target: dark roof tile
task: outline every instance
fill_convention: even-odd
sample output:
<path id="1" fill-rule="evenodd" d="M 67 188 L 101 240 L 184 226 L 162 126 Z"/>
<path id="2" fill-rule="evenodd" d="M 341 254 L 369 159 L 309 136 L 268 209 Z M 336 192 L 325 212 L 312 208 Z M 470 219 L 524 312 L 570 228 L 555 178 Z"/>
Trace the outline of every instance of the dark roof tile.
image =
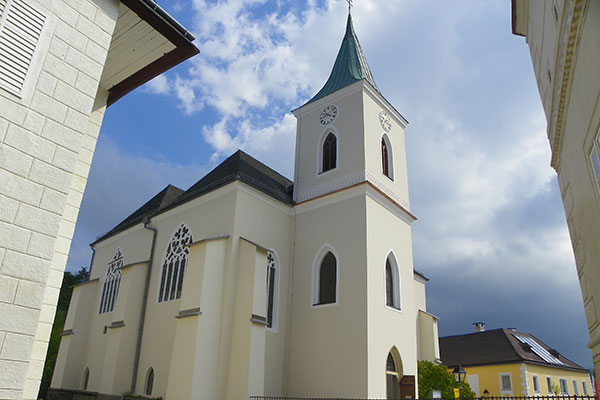
<path id="1" fill-rule="evenodd" d="M 504 329 L 496 329 L 487 331 L 439 338 L 440 348 L 440 356 L 443 364 L 451 368 L 459 365 L 467 366 L 523 362 L 560 368 L 585 371 L 585 369 L 561 355 L 557 357 L 563 364 L 553 364 L 546 361 L 532 351 L 527 351 L 520 341 L 516 339 L 515 334 L 532 338 L 542 347 L 548 351 L 552 350 L 548 346 L 530 334 Z"/>

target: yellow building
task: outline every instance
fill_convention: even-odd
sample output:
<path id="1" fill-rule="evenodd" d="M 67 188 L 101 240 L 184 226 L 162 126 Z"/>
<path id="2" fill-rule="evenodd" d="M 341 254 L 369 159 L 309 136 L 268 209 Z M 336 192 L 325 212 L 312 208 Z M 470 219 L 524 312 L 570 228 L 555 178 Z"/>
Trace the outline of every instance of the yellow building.
<path id="1" fill-rule="evenodd" d="M 477 396 L 546 396 L 555 394 L 566 395 L 592 395 L 593 389 L 588 371 L 565 357 L 530 334 L 510 329 L 498 329 L 485 331 L 483 324 L 479 323 L 475 327 L 482 330 L 474 333 L 440 338 L 440 353 L 443 364 L 451 370 L 460 365 L 467 373 L 467 381 Z"/>
<path id="2" fill-rule="evenodd" d="M 552 153 L 551 165 L 556 170 L 575 258 L 590 338 L 588 346 L 592 351 L 595 369 L 600 372 L 600 245 L 600 170 L 600 73 L 600 1 L 594 0 L 512 0 L 512 30 L 515 35 L 523 36 L 529 48 L 541 100 L 547 118 L 547 133 Z"/>

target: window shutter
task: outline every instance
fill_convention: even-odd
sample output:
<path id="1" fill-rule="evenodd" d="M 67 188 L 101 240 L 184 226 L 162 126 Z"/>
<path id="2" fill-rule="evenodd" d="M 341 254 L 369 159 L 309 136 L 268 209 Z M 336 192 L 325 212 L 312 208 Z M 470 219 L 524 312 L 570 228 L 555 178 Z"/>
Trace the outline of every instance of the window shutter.
<path id="1" fill-rule="evenodd" d="M 20 95 L 24 85 L 28 70 L 32 61 L 36 46 L 39 40 L 45 18 L 45 16 L 30 6 L 23 0 L 0 0 L 0 86 L 16 95 Z"/>

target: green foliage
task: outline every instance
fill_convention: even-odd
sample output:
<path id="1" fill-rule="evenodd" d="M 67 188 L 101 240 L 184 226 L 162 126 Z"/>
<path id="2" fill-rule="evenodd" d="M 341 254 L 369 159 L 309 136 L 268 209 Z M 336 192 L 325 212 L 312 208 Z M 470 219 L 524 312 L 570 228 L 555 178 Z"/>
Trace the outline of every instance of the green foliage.
<path id="1" fill-rule="evenodd" d="M 440 390 L 443 399 L 454 399 L 454 394 L 453 389 L 460 386 L 455 382 L 453 374 L 449 371 L 447 367 L 443 365 L 438 365 L 428 361 L 418 361 L 418 391 L 419 399 L 430 399 L 432 390 Z M 471 389 L 467 382 L 460 384 L 461 394 L 461 399 L 468 399 L 470 400 L 475 398 L 475 394 Z"/>
<path id="2" fill-rule="evenodd" d="M 72 295 L 73 285 L 85 281 L 89 279 L 89 271 L 83 266 L 75 275 L 67 271 L 64 275 L 59 295 L 55 317 L 52 329 L 45 362 L 42 378 L 42 388 L 47 387 L 52 378 L 53 371 L 55 365 L 62 333 L 64 328 L 67 312 Z"/>

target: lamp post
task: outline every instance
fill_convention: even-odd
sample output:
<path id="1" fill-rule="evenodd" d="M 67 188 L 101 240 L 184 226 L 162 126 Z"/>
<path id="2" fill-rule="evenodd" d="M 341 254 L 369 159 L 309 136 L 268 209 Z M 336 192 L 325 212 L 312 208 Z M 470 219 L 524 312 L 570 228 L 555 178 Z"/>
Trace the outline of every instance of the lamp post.
<path id="1" fill-rule="evenodd" d="M 454 367 L 453 373 L 455 381 L 458 385 L 459 393 L 459 400 L 460 400 L 461 396 L 461 384 L 465 381 L 466 375 L 466 371 L 460 365 L 455 368 Z"/>

